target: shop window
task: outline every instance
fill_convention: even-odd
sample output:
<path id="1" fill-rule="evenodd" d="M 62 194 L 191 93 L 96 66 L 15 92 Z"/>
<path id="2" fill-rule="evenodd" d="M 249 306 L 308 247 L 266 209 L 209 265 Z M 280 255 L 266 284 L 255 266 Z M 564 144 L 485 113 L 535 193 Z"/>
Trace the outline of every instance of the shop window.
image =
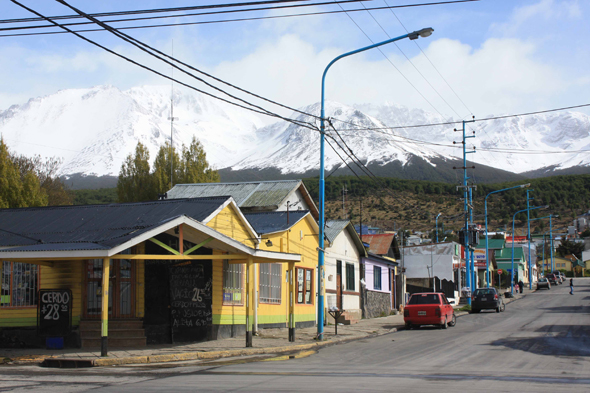
<path id="1" fill-rule="evenodd" d="M 260 265 L 260 281 L 259 285 L 260 301 L 262 303 L 281 304 L 282 267 L 281 264 L 274 264 L 264 263 Z"/>
<path id="2" fill-rule="evenodd" d="M 230 264 L 227 260 L 223 260 L 223 304 L 230 305 L 243 305 L 244 283 L 244 264 Z"/>
<path id="3" fill-rule="evenodd" d="M 381 271 L 381 267 L 377 266 L 374 266 L 374 272 L 373 270 L 374 276 L 374 289 L 377 290 L 381 290 L 382 288 L 382 282 Z"/>
<path id="4" fill-rule="evenodd" d="M 304 268 L 297 268 L 297 304 L 313 304 L 313 270 Z"/>
<path id="5" fill-rule="evenodd" d="M 346 289 L 349 291 L 355 291 L 355 272 L 354 265 L 347 262 L 346 267 Z"/>
<path id="6" fill-rule="evenodd" d="M 0 307 L 35 307 L 37 304 L 37 292 L 39 288 L 39 266 L 25 263 L 4 261 L 2 264 L 2 273 L 0 295 Z"/>

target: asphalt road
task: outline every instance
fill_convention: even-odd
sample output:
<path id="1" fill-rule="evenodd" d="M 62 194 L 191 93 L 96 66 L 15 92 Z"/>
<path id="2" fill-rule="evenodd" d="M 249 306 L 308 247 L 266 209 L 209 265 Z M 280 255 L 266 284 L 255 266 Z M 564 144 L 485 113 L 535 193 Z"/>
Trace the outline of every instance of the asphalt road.
<path id="1" fill-rule="evenodd" d="M 417 330 L 403 331 L 347 344 L 328 347 L 316 353 L 300 355 L 293 359 L 235 359 L 205 364 L 195 363 L 68 370 L 44 369 L 36 367 L 0 367 L 0 391 L 77 392 L 91 390 L 98 392 L 182 392 L 186 391 L 305 392 L 399 391 L 408 392 L 590 392 L 590 279 L 575 279 L 575 294 L 571 297 L 567 284 L 533 293 L 508 305 L 504 313 L 486 312 L 459 317 L 456 326 L 446 330 L 424 327 Z"/>

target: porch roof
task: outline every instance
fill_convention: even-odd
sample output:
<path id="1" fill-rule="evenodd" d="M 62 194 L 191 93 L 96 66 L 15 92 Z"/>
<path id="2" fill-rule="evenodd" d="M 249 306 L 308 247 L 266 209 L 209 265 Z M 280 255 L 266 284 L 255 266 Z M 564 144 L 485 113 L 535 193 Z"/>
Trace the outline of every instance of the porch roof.
<path id="1" fill-rule="evenodd" d="M 231 254 L 235 260 L 238 256 L 296 262 L 300 260 L 300 255 L 270 252 L 249 247 L 207 226 L 206 222 L 227 205 L 235 203 L 231 197 L 220 197 L 109 205 L 76 206 L 41 208 L 11 209 L 0 210 L 0 258 L 15 260 L 43 260 L 108 258 L 164 232 L 175 236 L 174 229 L 180 225 L 184 225 L 184 238 L 196 244 L 207 241 L 207 247 Z M 159 259 L 189 259 L 198 257 L 187 255 L 160 255 Z M 253 238 L 254 243 L 260 242 L 258 238 Z"/>

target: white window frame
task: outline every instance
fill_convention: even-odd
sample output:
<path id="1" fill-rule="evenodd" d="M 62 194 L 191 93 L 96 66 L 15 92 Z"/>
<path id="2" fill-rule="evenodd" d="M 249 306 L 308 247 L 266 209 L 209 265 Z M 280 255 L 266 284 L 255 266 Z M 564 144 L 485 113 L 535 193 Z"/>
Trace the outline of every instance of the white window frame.
<path id="1" fill-rule="evenodd" d="M 230 264 L 228 260 L 223 260 L 223 280 L 222 301 L 224 305 L 244 305 L 244 264 Z"/>
<path id="2" fill-rule="evenodd" d="M 260 303 L 273 304 L 281 304 L 282 296 L 282 265 L 277 263 L 260 263 L 259 284 L 259 299 Z"/>

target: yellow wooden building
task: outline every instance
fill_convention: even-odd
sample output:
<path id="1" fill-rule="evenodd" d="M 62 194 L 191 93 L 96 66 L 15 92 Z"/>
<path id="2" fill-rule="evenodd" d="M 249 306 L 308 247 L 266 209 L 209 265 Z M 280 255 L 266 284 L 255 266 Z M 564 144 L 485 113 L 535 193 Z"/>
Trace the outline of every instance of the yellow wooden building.
<path id="1" fill-rule="evenodd" d="M 2 263 L 2 285 L 0 295 L 0 327 L 4 341 L 0 345 L 42 345 L 46 337 L 37 336 L 39 290 L 71 290 L 70 310 L 71 327 L 63 336 L 69 346 L 102 347 L 104 355 L 107 351 L 107 343 L 112 346 L 206 340 L 246 333 L 246 345 L 251 345 L 252 327 L 257 322 L 263 326 L 289 326 L 292 340 L 296 324 L 315 324 L 314 305 L 316 293 L 313 282 L 317 242 L 317 226 L 313 219 L 300 220 L 285 231 L 261 237 L 252 227 L 231 197 L 213 197 L 124 204 L 13 209 L 0 210 L 0 259 Z M 295 276 L 304 276 L 302 291 Z M 301 294 L 305 300 L 303 304 L 296 301 Z"/>

